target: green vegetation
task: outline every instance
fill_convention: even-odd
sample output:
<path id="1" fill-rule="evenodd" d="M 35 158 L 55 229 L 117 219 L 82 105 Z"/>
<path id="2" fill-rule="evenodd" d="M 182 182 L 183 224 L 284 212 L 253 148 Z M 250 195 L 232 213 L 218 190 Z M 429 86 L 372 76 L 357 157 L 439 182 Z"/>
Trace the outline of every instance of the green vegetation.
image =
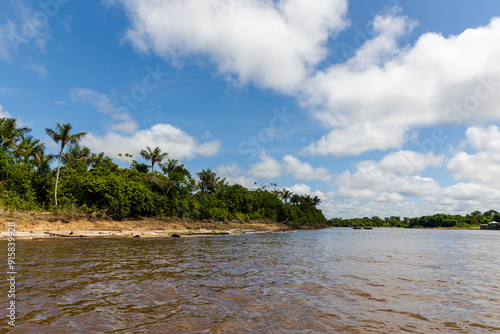
<path id="1" fill-rule="evenodd" d="M 151 163 L 147 165 L 137 161 L 128 153 L 118 155 L 127 163 L 127 168 L 121 168 L 102 152 L 97 154 L 79 144 L 86 132 L 71 134 L 71 124 L 57 124 L 56 129 L 46 129 L 47 134 L 60 146 L 59 155 L 46 155 L 44 145 L 29 135 L 30 129 L 17 127 L 16 119 L 4 118 L 0 120 L 0 204 L 7 209 L 28 210 L 41 210 L 56 209 L 60 212 L 67 212 L 98 215 L 121 219 L 131 217 L 153 217 L 164 218 L 175 217 L 185 219 L 228 221 L 235 220 L 247 222 L 251 220 L 284 222 L 292 226 L 318 226 L 326 224 L 326 219 L 316 206 L 320 203 L 320 198 L 293 194 L 287 190 L 279 191 L 269 185 L 252 191 L 240 185 L 229 185 L 208 168 L 197 173 L 198 179 L 194 179 L 186 168 L 176 160 L 167 158 L 167 153 L 162 153 L 160 148 L 145 148 L 140 155 Z M 56 158 L 58 162 L 56 169 L 49 166 Z M 161 172 L 154 170 L 155 165 L 160 167 Z"/>
<path id="2" fill-rule="evenodd" d="M 399 216 L 392 216 L 389 218 L 382 219 L 376 216 L 372 217 L 356 218 L 349 219 L 335 218 L 328 220 L 327 224 L 330 226 L 342 227 L 355 226 L 392 227 L 415 228 L 453 228 L 468 229 L 479 228 L 480 224 L 486 224 L 493 221 L 500 222 L 500 213 L 494 210 L 490 210 L 482 213 L 478 210 L 464 216 L 458 215 L 436 214 L 436 215 L 413 218 L 404 217 L 402 220 Z"/>

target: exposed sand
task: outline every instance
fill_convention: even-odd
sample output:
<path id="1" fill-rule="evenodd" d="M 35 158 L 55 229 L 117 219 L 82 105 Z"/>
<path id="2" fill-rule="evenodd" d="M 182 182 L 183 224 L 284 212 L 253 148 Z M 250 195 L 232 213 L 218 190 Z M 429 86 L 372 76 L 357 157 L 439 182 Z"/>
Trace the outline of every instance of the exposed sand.
<path id="1" fill-rule="evenodd" d="M 9 221 L 15 223 L 17 239 L 76 237 L 169 237 L 173 235 L 188 236 L 227 234 L 259 232 L 286 230 L 291 230 L 291 226 L 273 222 L 264 222 L 256 221 L 248 223 L 234 222 L 225 223 L 175 220 L 162 220 L 151 218 L 145 218 L 137 220 L 126 220 L 120 221 L 98 218 L 86 215 L 69 215 L 46 213 L 2 213 L 0 217 L 0 238 L 6 239 Z"/>

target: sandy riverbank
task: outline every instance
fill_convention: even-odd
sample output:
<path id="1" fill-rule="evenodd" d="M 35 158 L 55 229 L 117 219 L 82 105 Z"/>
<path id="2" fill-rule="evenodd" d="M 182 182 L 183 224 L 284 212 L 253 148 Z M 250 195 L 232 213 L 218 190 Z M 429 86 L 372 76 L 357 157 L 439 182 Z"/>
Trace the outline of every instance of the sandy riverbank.
<path id="1" fill-rule="evenodd" d="M 15 222 L 17 238 L 55 238 L 65 236 L 76 237 L 81 236 L 90 237 L 169 237 L 173 235 L 186 236 L 195 236 L 276 231 L 293 229 L 289 226 L 281 223 L 255 221 L 247 223 L 239 222 L 231 222 L 227 223 L 177 220 L 162 220 L 151 218 L 134 219 L 120 221 L 98 218 L 87 215 L 72 215 L 45 213 L 5 213 L 0 216 L 0 238 L 6 238 L 9 222 Z"/>

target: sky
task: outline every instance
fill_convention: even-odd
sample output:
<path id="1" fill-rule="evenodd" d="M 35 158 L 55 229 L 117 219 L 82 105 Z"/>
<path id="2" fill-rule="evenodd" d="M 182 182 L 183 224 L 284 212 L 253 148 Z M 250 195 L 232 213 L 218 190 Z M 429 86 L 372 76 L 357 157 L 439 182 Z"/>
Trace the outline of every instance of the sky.
<path id="1" fill-rule="evenodd" d="M 230 182 L 248 187 L 276 183 L 278 188 L 322 198 L 321 208 L 326 217 L 419 216 L 440 213 L 459 214 L 500 208 L 500 1 L 425 0 L 182 0 L 40 0 L 0 0 L 0 117 L 15 117 L 25 126 L 32 128 L 32 134 L 46 143 L 47 151 L 56 153 L 57 147 L 46 135 L 44 129 L 71 122 L 75 132 L 88 131 L 83 143 L 97 153 L 104 152 L 122 166 L 127 164 L 117 154 L 131 153 L 141 163 L 140 151 L 147 146 L 158 147 L 185 165 L 193 174 L 209 167 Z"/>

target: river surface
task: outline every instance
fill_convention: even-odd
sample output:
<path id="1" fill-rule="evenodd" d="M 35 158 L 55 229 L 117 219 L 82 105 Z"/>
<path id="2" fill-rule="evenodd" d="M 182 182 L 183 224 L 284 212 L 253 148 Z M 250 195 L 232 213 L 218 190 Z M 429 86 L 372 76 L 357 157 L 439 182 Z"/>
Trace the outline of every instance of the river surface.
<path id="1" fill-rule="evenodd" d="M 395 229 L 353 230 L 344 227 L 324 230 L 189 238 L 75 239 L 17 240 L 18 267 L 16 301 L 18 318 L 14 329 L 6 330 L 7 282 L 0 297 L 3 333 L 314 333 L 500 333 L 500 231 L 409 230 Z M 5 250 L 1 256 L 2 263 L 7 263 Z M 1 242 L 0 247 L 6 250 L 6 242 Z"/>

